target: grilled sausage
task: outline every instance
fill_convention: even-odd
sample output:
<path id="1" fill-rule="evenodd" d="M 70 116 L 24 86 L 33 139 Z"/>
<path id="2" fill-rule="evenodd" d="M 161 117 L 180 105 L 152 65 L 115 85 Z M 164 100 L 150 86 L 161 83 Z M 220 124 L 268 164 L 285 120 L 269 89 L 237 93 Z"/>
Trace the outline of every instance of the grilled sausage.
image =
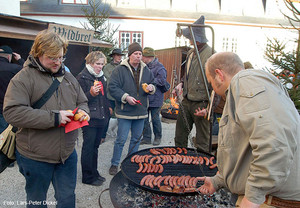
<path id="1" fill-rule="evenodd" d="M 162 165 L 161 164 L 157 165 L 159 166 L 159 170 L 158 173 L 162 173 L 164 169 Z"/>
<path id="2" fill-rule="evenodd" d="M 191 177 L 192 176 L 188 176 L 185 178 L 184 185 L 185 187 L 189 187 L 189 181 Z"/>
<path id="3" fill-rule="evenodd" d="M 144 163 L 144 170 L 143 168 L 142 173 L 145 173 L 146 172 L 148 168 L 148 164 L 146 163 Z"/>
<path id="4" fill-rule="evenodd" d="M 211 169 L 213 169 L 217 167 L 217 164 L 214 164 L 208 167 Z"/>
<path id="5" fill-rule="evenodd" d="M 147 175 L 145 176 L 144 176 L 140 182 L 140 185 L 143 186 L 145 182 L 146 179 L 152 175 Z"/>
<path id="6" fill-rule="evenodd" d="M 182 148 L 182 149 L 185 155 L 186 153 L 187 155 L 187 149 L 186 148 Z"/>
<path id="7" fill-rule="evenodd" d="M 175 148 L 178 150 L 178 154 L 181 154 L 182 153 L 182 149 L 179 147 Z"/>
<path id="8" fill-rule="evenodd" d="M 184 188 L 184 193 L 191 193 L 196 191 L 198 189 L 191 187 L 193 188 Z"/>
<path id="9" fill-rule="evenodd" d="M 151 175 L 145 180 L 145 185 L 148 186 L 149 186 L 149 183 L 150 179 L 154 177 L 155 176 Z"/>
<path id="10" fill-rule="evenodd" d="M 169 180 L 171 177 L 171 175 L 169 175 L 165 178 L 164 183 L 164 185 L 168 185 L 169 184 Z"/>
<path id="11" fill-rule="evenodd" d="M 160 175 L 158 176 L 154 179 L 153 184 L 155 186 L 157 186 L 157 183 L 160 178 L 162 178 L 162 176 Z"/>
<path id="12" fill-rule="evenodd" d="M 159 188 L 160 186 L 162 181 L 164 181 L 167 176 L 165 176 L 161 177 L 159 180 L 158 178 L 157 185 Z"/>
<path id="13" fill-rule="evenodd" d="M 179 176 L 175 176 L 173 180 L 173 183 L 174 187 L 177 186 L 177 181 L 179 178 Z"/>
<path id="14" fill-rule="evenodd" d="M 203 157 L 199 156 L 201 166 L 203 164 L 204 162 L 204 161 Z"/>
<path id="15" fill-rule="evenodd" d="M 160 156 L 156 156 L 157 162 L 156 160 L 156 164 L 159 164 L 161 161 L 161 157 Z"/>
<path id="16" fill-rule="evenodd" d="M 153 183 L 153 182 L 156 177 L 155 178 L 154 176 L 150 178 L 149 182 L 149 186 L 150 188 L 154 188 Z"/>
<path id="17" fill-rule="evenodd" d="M 209 159 L 207 157 L 203 157 L 203 158 L 205 161 L 206 166 L 210 165 L 209 164 Z"/>
<path id="18" fill-rule="evenodd" d="M 210 165 L 211 165 L 215 164 L 213 163 L 214 157 L 211 157 L 209 160 Z"/>
<path id="19" fill-rule="evenodd" d="M 139 169 L 135 172 L 140 173 L 143 169 L 143 164 L 141 163 L 139 163 Z"/>
<path id="20" fill-rule="evenodd" d="M 131 157 L 131 162 L 134 163 L 135 162 L 135 158 L 139 155 L 135 155 Z"/>

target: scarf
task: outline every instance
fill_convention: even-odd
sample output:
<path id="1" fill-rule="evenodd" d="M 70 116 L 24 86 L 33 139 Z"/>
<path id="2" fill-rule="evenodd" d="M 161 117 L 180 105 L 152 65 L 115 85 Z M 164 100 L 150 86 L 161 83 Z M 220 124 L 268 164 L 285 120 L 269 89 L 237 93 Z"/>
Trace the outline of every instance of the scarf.
<path id="1" fill-rule="evenodd" d="M 91 65 L 87 64 L 86 63 L 86 67 L 89 72 L 89 73 L 98 78 L 102 76 L 103 76 L 103 71 L 101 70 L 99 74 L 96 74 L 93 67 Z M 104 79 L 106 80 L 105 76 Z"/>

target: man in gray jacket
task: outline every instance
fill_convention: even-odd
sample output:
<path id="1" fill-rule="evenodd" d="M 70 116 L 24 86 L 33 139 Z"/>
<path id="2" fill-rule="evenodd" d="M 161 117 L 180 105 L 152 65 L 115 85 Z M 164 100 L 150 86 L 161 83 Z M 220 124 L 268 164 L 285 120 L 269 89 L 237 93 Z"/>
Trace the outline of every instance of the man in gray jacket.
<path id="1" fill-rule="evenodd" d="M 219 125 L 217 161 L 219 172 L 216 176 L 203 178 L 205 184 L 200 187 L 200 191 L 205 194 L 211 194 L 222 187 L 226 187 L 233 193 L 240 195 L 236 204 L 239 207 L 255 208 L 258 207 L 300 207 L 300 151 L 299 147 L 300 143 L 300 117 L 285 88 L 276 77 L 269 73 L 262 70 L 244 69 L 243 63 L 237 55 L 231 52 L 222 52 L 216 54 L 209 58 L 206 64 L 206 73 L 207 79 L 211 84 L 216 93 L 227 98 Z"/>
<path id="2" fill-rule="evenodd" d="M 24 67 L 18 74 L 14 76 L 9 84 L 4 100 L 4 105 L 3 114 L 8 123 L 19 128 L 16 137 L 16 157 L 20 172 L 25 177 L 26 183 L 27 207 L 47 207 L 47 191 L 51 182 L 54 188 L 57 207 L 64 208 L 75 208 L 75 192 L 77 173 L 77 154 L 75 148 L 76 141 L 78 134 L 77 129 L 65 134 L 65 128 L 61 126 L 71 121 L 72 113 L 68 111 L 78 107 L 78 112 L 83 112 L 80 121 L 86 118 L 89 121 L 87 99 L 75 77 L 70 73 L 65 71 L 63 63 L 68 43 L 55 33 L 45 30 L 39 33 L 36 37 L 27 60 L 24 65 Z M 43 96 L 55 79 L 58 79 L 61 83 L 46 103 L 40 109 L 35 109 L 31 106 Z"/>

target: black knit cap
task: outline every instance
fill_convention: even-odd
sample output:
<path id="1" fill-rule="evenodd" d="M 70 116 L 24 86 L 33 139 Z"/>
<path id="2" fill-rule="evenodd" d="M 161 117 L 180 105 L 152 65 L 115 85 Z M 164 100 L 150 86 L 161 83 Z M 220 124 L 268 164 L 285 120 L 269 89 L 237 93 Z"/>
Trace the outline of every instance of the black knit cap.
<path id="1" fill-rule="evenodd" d="M 4 45 L 0 47 L 0 53 L 11 54 L 13 53 L 13 51 L 9 46 L 5 45 Z"/>
<path id="2" fill-rule="evenodd" d="M 138 44 L 140 43 L 135 42 L 131 44 L 128 46 L 128 56 L 129 56 L 136 51 L 141 51 L 142 53 L 142 47 Z"/>

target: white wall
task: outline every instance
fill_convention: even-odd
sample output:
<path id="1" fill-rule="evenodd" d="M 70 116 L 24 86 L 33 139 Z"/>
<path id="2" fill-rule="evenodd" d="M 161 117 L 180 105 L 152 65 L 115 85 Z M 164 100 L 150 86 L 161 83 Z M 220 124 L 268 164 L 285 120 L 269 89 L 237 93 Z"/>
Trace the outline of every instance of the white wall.
<path id="1" fill-rule="evenodd" d="M 0 13 L 11 15 L 18 16 L 20 16 L 20 0 L 0 0 Z"/>

